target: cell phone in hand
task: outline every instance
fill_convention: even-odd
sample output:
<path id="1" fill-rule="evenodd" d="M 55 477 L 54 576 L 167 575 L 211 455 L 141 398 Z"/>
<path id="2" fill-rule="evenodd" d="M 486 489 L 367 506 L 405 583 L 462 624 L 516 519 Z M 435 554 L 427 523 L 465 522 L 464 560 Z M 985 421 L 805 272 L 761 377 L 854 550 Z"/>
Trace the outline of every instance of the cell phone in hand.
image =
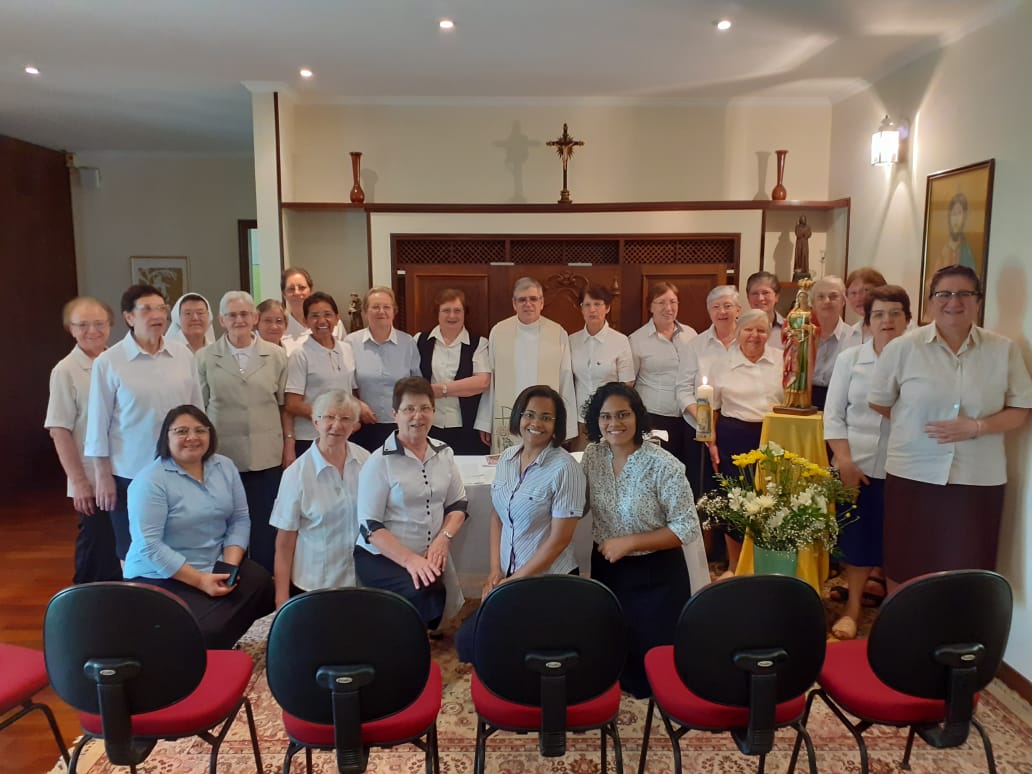
<path id="1" fill-rule="evenodd" d="M 220 560 L 215 562 L 212 572 L 215 574 L 228 574 L 229 578 L 225 581 L 228 586 L 234 586 L 238 582 L 239 566 L 230 564 Z"/>

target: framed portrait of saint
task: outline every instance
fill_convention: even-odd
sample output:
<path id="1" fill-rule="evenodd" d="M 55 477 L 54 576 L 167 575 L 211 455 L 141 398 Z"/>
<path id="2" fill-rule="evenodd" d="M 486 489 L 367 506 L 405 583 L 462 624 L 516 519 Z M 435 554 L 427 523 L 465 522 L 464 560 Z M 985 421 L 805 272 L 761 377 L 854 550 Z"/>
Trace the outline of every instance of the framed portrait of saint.
<path id="1" fill-rule="evenodd" d="M 992 193 L 995 159 L 980 162 L 932 174 L 927 177 L 924 231 L 922 275 L 919 321 L 923 324 L 931 322 L 928 312 L 928 301 L 931 279 L 937 270 L 945 266 L 957 264 L 971 268 L 979 276 L 984 293 L 987 271 Z M 980 325 L 984 310 L 984 303 L 980 312 Z"/>
<path id="2" fill-rule="evenodd" d="M 164 296 L 167 303 L 172 304 L 189 288 L 189 261 L 187 257 L 179 256 L 130 256 L 131 284 L 149 284 L 158 289 Z"/>

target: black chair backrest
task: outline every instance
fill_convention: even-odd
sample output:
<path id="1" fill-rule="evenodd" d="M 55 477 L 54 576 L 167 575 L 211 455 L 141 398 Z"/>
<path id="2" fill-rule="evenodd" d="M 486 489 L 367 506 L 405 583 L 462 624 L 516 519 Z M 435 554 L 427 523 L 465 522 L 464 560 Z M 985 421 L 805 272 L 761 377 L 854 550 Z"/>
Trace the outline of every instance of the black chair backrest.
<path id="1" fill-rule="evenodd" d="M 920 734 L 932 745 L 942 747 L 954 746 L 966 740 L 974 704 L 974 695 L 993 679 L 1002 661 L 1009 635 L 1013 605 L 1012 590 L 1007 580 L 997 573 L 984 570 L 957 570 L 921 576 L 901 586 L 884 601 L 870 633 L 867 653 L 872 669 L 883 682 L 900 692 L 929 699 L 942 699 L 948 703 L 944 728 Z"/>
<path id="2" fill-rule="evenodd" d="M 77 710 L 102 716 L 107 757 L 116 765 L 134 765 L 144 759 L 154 743 L 136 743 L 131 738 L 130 716 L 162 709 L 188 696 L 200 683 L 206 669 L 207 655 L 202 634 L 193 615 L 181 600 L 162 589 L 144 584 L 108 582 L 79 585 L 62 590 L 48 603 L 44 623 L 44 648 L 47 671 L 56 694 Z"/>
<path id="3" fill-rule="evenodd" d="M 743 753 L 756 754 L 769 751 L 773 743 L 774 705 L 805 693 L 816 679 L 823 664 L 826 642 L 825 610 L 815 590 L 799 578 L 781 575 L 750 575 L 723 580 L 703 588 L 686 602 L 677 624 L 674 655 L 676 669 L 683 683 L 694 693 L 713 703 L 750 708 L 749 726 L 745 733 L 732 732 Z"/>
<path id="4" fill-rule="evenodd" d="M 550 757 L 565 754 L 565 707 L 599 697 L 618 680 L 626 655 L 626 633 L 621 607 L 614 593 L 597 581 L 570 575 L 545 575 L 511 581 L 495 588 L 482 602 L 475 627 L 473 665 L 480 680 L 489 691 L 509 702 L 542 707 L 541 753 Z"/>

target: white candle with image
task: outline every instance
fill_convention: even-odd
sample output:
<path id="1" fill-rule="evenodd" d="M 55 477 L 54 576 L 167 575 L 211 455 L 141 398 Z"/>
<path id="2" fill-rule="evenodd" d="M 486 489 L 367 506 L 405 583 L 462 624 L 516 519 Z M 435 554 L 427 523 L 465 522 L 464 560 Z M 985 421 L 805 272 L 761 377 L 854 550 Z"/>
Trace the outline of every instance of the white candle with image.
<path id="1" fill-rule="evenodd" d="M 714 395 L 714 387 L 707 383 L 707 378 L 703 377 L 702 384 L 697 387 L 695 395 L 696 401 L 696 420 L 697 424 L 696 441 L 707 442 L 713 440 L 713 412 L 712 407 Z"/>

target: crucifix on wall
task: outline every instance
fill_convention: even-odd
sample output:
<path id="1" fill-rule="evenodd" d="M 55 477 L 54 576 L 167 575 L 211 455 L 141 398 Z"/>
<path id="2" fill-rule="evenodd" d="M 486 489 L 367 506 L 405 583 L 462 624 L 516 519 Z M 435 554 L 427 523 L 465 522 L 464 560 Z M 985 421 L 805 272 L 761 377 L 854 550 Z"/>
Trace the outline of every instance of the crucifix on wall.
<path id="1" fill-rule="evenodd" d="M 561 160 L 563 172 L 563 181 L 559 204 L 572 204 L 567 183 L 567 171 L 569 159 L 572 157 L 575 147 L 584 145 L 584 141 L 577 141 L 572 138 L 568 131 L 568 126 L 564 122 L 563 127 L 562 135 L 555 140 L 549 141 L 545 145 L 555 148 L 557 153 Z"/>

